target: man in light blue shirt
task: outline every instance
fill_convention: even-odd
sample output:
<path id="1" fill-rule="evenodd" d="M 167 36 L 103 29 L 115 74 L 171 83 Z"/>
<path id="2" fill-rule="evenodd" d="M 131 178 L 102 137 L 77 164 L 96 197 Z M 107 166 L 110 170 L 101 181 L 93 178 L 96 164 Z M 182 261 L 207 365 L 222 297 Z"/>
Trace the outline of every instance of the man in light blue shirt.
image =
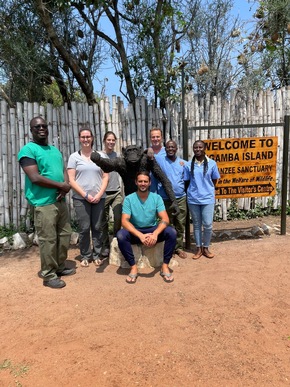
<path id="1" fill-rule="evenodd" d="M 143 244 L 148 247 L 154 247 L 156 243 L 164 241 L 164 254 L 162 267 L 160 273 L 165 282 L 173 282 L 174 278 L 168 266 L 174 252 L 176 241 L 176 233 L 175 229 L 169 226 L 169 220 L 162 198 L 158 194 L 150 192 L 149 189 L 151 182 L 149 171 L 142 171 L 137 173 L 135 183 L 137 186 L 137 191 L 125 197 L 122 212 L 122 223 L 123 229 L 119 230 L 117 234 L 118 245 L 124 257 L 129 264 L 131 269 L 126 281 L 131 284 L 135 283 L 138 275 L 138 272 L 131 244 Z"/>
<path id="2" fill-rule="evenodd" d="M 165 148 L 166 147 L 162 146 L 163 140 L 163 135 L 162 130 L 158 127 L 153 127 L 150 131 L 150 136 L 151 146 L 153 150 L 155 156 L 159 155 L 160 156 L 164 156 L 166 155 Z"/>
<path id="3" fill-rule="evenodd" d="M 167 213 L 168 213 L 171 225 L 177 230 L 177 240 L 175 252 L 179 257 L 184 259 L 187 258 L 187 254 L 183 250 L 183 241 L 185 225 L 186 221 L 187 209 L 186 196 L 184 180 L 184 167 L 188 162 L 176 156 L 178 147 L 175 141 L 169 140 L 165 146 L 166 156 L 156 156 L 156 160 L 163 171 L 171 183 L 176 200 L 180 211 L 178 215 L 174 217 L 170 208 L 171 203 L 168 198 L 161 183 L 157 180 L 157 192 L 162 198 L 164 202 Z"/>

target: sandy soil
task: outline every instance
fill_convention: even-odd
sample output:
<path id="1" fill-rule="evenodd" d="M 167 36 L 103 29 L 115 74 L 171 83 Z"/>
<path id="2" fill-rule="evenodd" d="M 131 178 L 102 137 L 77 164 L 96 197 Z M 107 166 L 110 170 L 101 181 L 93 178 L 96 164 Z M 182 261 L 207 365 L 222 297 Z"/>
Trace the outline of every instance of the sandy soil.
<path id="1" fill-rule="evenodd" d="M 77 268 L 77 275 L 66 278 L 67 286 L 60 290 L 45 288 L 38 277 L 39 263 L 38 249 L 34 247 L 0 256 L 1 332 L 0 366 L 0 386 L 72 387 L 101 386 L 107 387 L 139 386 L 235 386 L 290 386 L 290 231 L 288 226 L 286 237 L 276 234 L 258 239 L 213 242 L 212 250 L 217 254 L 212 260 L 203 257 L 197 261 L 178 258 L 179 266 L 174 269 L 175 282 L 171 284 L 164 283 L 157 270 L 142 272 L 134 286 L 125 283 L 127 271 L 106 264 L 96 271 L 96 267 L 80 268 L 78 258 L 78 249 L 72 248 L 69 252 L 68 266 Z M 231 224 L 216 223 L 215 228 L 246 228 L 258 220 Z M 280 224 L 276 217 L 271 223 Z"/>

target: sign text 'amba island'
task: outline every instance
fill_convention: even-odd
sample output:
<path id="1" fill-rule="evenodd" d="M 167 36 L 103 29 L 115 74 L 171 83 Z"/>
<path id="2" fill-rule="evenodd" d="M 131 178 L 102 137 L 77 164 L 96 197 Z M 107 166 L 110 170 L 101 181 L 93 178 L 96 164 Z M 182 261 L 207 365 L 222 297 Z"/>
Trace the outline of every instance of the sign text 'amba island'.
<path id="1" fill-rule="evenodd" d="M 206 155 L 217 162 L 221 177 L 218 182 L 216 188 L 216 198 L 223 198 L 253 197 L 264 196 L 273 196 L 276 192 L 276 169 L 277 153 L 278 137 L 260 137 L 256 138 L 245 138 L 223 139 L 206 140 Z"/>

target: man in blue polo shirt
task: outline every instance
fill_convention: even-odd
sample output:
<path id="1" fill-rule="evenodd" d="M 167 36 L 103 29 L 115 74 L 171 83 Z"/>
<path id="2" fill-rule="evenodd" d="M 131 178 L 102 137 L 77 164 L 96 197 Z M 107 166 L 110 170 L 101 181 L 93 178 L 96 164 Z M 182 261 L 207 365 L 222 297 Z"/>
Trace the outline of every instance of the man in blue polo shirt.
<path id="1" fill-rule="evenodd" d="M 164 202 L 166 210 L 169 216 L 170 224 L 177 230 L 177 241 L 175 249 L 175 253 L 181 258 L 186 259 L 187 255 L 183 250 L 183 240 L 186 220 L 187 210 L 186 196 L 184 180 L 184 167 L 188 162 L 177 156 L 177 152 L 178 148 L 176 142 L 172 140 L 166 141 L 165 148 L 166 154 L 162 156 L 157 155 L 156 160 L 163 171 L 171 183 L 174 194 L 180 211 L 178 215 L 173 216 L 172 211 L 170 208 L 171 203 L 168 198 L 161 183 L 157 180 L 157 192 L 162 198 Z"/>
<path id="2" fill-rule="evenodd" d="M 138 275 L 138 272 L 131 244 L 143 244 L 148 247 L 152 247 L 159 242 L 165 241 L 163 262 L 160 274 L 163 278 L 165 282 L 173 282 L 174 278 L 168 266 L 174 252 L 176 241 L 176 233 L 175 229 L 169 226 L 169 219 L 162 199 L 158 194 L 150 192 L 149 189 L 151 183 L 150 174 L 148 171 L 137 172 L 137 174 L 135 182 L 137 186 L 137 191 L 125 197 L 122 212 L 122 223 L 123 229 L 119 230 L 117 234 L 118 245 L 124 257 L 131 267 L 131 270 L 126 280 L 130 284 L 135 283 Z"/>
<path id="3" fill-rule="evenodd" d="M 151 146 L 153 150 L 155 156 L 157 155 L 161 156 L 165 156 L 166 154 L 164 146 L 162 146 L 163 141 L 163 137 L 162 130 L 158 127 L 153 127 L 150 131 L 150 136 Z"/>

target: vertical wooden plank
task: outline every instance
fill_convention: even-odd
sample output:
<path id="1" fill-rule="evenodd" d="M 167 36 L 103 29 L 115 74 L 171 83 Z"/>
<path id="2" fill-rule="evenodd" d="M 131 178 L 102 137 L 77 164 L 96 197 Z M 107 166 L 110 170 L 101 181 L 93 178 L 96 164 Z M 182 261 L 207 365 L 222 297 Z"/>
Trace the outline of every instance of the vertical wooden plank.
<path id="1" fill-rule="evenodd" d="M 147 110 L 146 99 L 143 97 L 141 97 L 140 100 L 140 115 L 141 125 L 140 123 L 141 129 L 141 145 L 145 148 L 146 148 L 150 145 L 148 143 L 147 128 L 147 124 L 146 126 L 147 120 L 146 118 L 147 114 Z"/>
<path id="2" fill-rule="evenodd" d="M 15 225 L 19 224 L 19 217 L 18 204 L 19 206 L 18 196 L 19 192 L 17 190 L 17 172 L 18 168 L 17 153 L 17 138 L 16 134 L 17 132 L 17 128 L 16 109 L 10 109 L 10 119 L 11 133 L 9 141 L 8 139 L 9 153 L 8 167 L 9 179 L 9 205 L 11 205 L 11 214 L 12 224 Z"/>
<path id="3" fill-rule="evenodd" d="M 9 208 L 9 191 L 8 186 L 9 188 L 8 169 L 8 138 L 10 135 L 9 114 L 8 107 L 5 101 L 1 100 L 1 152 L 2 150 L 1 157 L 1 163 L 0 176 L 2 176 L 2 188 L 0 191 L 0 207 L 2 207 L 1 214 L 2 219 L 1 220 L 2 225 L 9 227 L 10 223 Z"/>
<path id="4" fill-rule="evenodd" d="M 136 140 L 135 144 L 139 146 L 143 146 L 142 141 L 142 135 L 141 116 L 141 110 L 140 101 L 137 97 L 135 103 L 136 125 Z"/>

